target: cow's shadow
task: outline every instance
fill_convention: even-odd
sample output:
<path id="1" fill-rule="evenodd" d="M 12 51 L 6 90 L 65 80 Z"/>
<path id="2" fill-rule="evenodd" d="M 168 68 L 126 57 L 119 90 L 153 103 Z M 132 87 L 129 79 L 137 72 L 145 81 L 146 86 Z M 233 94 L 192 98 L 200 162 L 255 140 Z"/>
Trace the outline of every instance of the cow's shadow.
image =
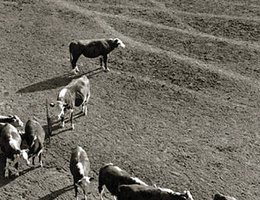
<path id="1" fill-rule="evenodd" d="M 0 187 L 2 187 L 8 184 L 13 181 L 17 178 L 24 175 L 29 172 L 39 167 L 37 166 L 32 166 L 19 172 L 19 176 L 17 176 L 13 175 L 8 178 L 5 178 L 4 175 L 5 168 L 6 162 L 6 158 L 2 152 L 0 155 Z"/>
<path id="2" fill-rule="evenodd" d="M 49 79 L 27 86 L 18 90 L 16 93 L 31 93 L 39 91 L 49 90 L 50 89 L 54 89 L 63 86 L 67 85 L 72 79 L 78 78 L 83 75 L 85 75 L 89 78 L 91 78 L 96 75 L 104 71 L 103 70 L 100 66 L 100 68 L 95 69 L 82 74 L 78 75 L 65 74 L 61 76 L 59 76 Z"/>
<path id="3" fill-rule="evenodd" d="M 54 117 L 51 121 L 51 133 L 49 133 L 48 126 L 47 124 L 42 126 L 45 131 L 46 135 L 46 139 L 45 137 L 47 143 L 51 143 L 51 137 L 58 135 L 64 132 L 72 130 L 73 129 L 69 126 L 71 125 L 70 122 L 69 116 L 66 116 L 65 119 L 65 126 L 67 127 L 63 128 L 61 126 L 61 121 L 55 118 Z M 85 116 L 84 113 L 80 112 L 79 112 L 74 115 L 73 120 L 74 120 L 83 116 Z"/>
<path id="4" fill-rule="evenodd" d="M 51 200 L 55 199 L 59 196 L 68 191 L 73 189 L 73 185 L 68 185 L 70 186 L 67 186 L 63 188 L 50 193 L 51 194 L 47 194 L 46 196 L 39 198 L 39 200 Z"/>

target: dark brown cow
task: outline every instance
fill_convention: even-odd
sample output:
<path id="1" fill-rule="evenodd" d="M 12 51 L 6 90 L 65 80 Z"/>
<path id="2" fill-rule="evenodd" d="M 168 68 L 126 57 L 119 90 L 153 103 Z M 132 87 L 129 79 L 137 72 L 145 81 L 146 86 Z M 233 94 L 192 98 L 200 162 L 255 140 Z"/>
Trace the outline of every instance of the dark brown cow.
<path id="1" fill-rule="evenodd" d="M 44 146 L 45 132 L 43 128 L 37 120 L 32 118 L 28 120 L 25 126 L 25 133 L 23 136 L 23 138 L 26 142 L 29 147 L 28 157 L 31 158 L 32 158 L 32 164 L 35 165 L 35 163 L 34 161 L 36 156 L 38 156 L 40 165 L 42 168 L 42 154 Z"/>
<path id="2" fill-rule="evenodd" d="M 138 178 L 134 177 L 132 177 L 124 170 L 116 166 L 114 166 L 111 162 L 100 169 L 99 174 L 99 183 L 98 190 L 100 194 L 100 198 L 103 200 L 103 194 L 104 190 L 103 185 L 105 185 L 108 190 L 114 197 L 118 195 L 118 189 L 119 185 L 124 184 L 139 184 L 147 186 L 147 184 L 146 184 Z"/>
<path id="3" fill-rule="evenodd" d="M 215 194 L 213 200 L 237 200 L 233 197 L 232 197 L 220 194 Z"/>
<path id="4" fill-rule="evenodd" d="M 119 191 L 117 200 L 193 200 L 193 198 L 190 192 L 188 191 L 184 191 L 183 193 L 173 192 L 172 190 L 168 189 L 154 187 L 148 186 L 138 185 L 134 184 L 136 185 L 123 185 L 119 186 Z"/>
<path id="5" fill-rule="evenodd" d="M 76 74 L 79 70 L 76 64 L 79 58 L 82 54 L 86 57 L 89 58 L 95 58 L 101 56 L 100 61 L 101 68 L 103 63 L 104 63 L 104 70 L 109 72 L 109 68 L 107 66 L 107 60 L 108 54 L 116 48 L 120 46 L 124 48 L 125 48 L 125 45 L 120 39 L 116 38 L 114 39 L 103 39 L 87 40 L 83 40 L 75 41 L 71 42 L 69 46 L 70 58 L 71 65 L 73 70 L 71 71 Z"/>

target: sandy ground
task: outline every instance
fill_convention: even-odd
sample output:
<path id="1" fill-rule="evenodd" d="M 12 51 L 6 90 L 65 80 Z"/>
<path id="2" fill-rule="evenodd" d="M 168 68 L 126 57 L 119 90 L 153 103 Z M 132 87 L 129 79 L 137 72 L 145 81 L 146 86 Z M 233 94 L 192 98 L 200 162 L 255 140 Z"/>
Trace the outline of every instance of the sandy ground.
<path id="1" fill-rule="evenodd" d="M 46 126 L 45 100 L 54 101 L 59 90 L 74 78 L 69 73 L 71 69 L 69 61 L 68 44 L 73 40 L 95 38 L 120 38 L 126 45 L 126 49 L 118 48 L 109 55 L 108 65 L 111 70 L 108 74 L 99 69 L 99 60 L 81 57 L 79 61 L 80 75 L 86 74 L 90 79 L 92 95 L 89 104 L 88 116 L 80 116 L 76 118 L 75 130 L 71 130 L 69 122 L 65 128 L 56 128 L 51 139 L 51 143 L 45 145 L 43 168 L 21 165 L 19 177 L 9 179 L 3 178 L 4 156 L 0 153 L 0 200 L 29 200 L 74 199 L 69 163 L 71 148 L 80 145 L 87 151 L 91 164 L 91 174 L 95 179 L 90 188 L 88 199 L 98 199 L 97 182 L 99 168 L 106 163 L 111 162 L 149 183 L 177 191 L 190 190 L 195 200 L 211 200 L 213 194 L 218 192 L 233 196 L 240 200 L 257 200 L 260 196 L 260 137 L 259 132 L 260 80 L 260 4 L 258 0 L 217 0 L 213 1 L 205 0 L 129 0 L 98 0 L 92 1 L 66 0 L 1 0 L 0 5 L 0 42 L 1 46 L 0 73 L 0 106 L 1 114 L 17 114 L 25 123 L 31 115 L 37 117 L 43 126 Z M 106 192 L 105 199 L 112 199 L 110 194 Z M 52 117 L 56 114 L 54 110 L 50 110 Z"/>

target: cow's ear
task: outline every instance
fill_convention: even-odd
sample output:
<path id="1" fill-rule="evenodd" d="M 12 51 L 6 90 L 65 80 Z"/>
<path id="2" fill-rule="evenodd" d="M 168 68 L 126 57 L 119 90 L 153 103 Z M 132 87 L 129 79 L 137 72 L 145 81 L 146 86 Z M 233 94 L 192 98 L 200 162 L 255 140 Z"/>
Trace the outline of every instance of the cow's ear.
<path id="1" fill-rule="evenodd" d="M 54 107 L 56 105 L 53 103 L 48 104 L 52 107 Z"/>

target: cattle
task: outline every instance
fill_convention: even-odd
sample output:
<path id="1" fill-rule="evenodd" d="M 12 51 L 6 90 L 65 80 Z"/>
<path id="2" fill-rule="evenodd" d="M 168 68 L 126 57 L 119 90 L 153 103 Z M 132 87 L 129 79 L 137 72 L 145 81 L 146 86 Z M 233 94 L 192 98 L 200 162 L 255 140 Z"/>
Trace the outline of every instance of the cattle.
<path id="1" fill-rule="evenodd" d="M 193 198 L 190 192 L 188 191 L 184 191 L 183 193 L 175 192 L 169 189 L 153 187 L 151 186 L 146 186 L 135 184 L 131 185 L 120 185 L 118 190 L 119 190 L 117 198 L 117 200 L 193 200 Z"/>
<path id="2" fill-rule="evenodd" d="M 23 136 L 23 138 L 26 142 L 29 148 L 28 155 L 28 159 L 32 158 L 32 164 L 35 165 L 35 157 L 37 156 L 39 159 L 40 166 L 42 167 L 42 154 L 44 146 L 45 132 L 43 128 L 40 124 L 37 119 L 33 118 L 32 118 L 28 120 L 25 126 L 25 133 Z"/>
<path id="3" fill-rule="evenodd" d="M 73 80 L 59 92 L 57 99 L 57 104 L 51 102 L 50 106 L 53 107 L 58 104 L 59 110 L 60 108 L 60 113 L 58 116 L 59 119 L 61 119 L 62 125 L 63 128 L 65 125 L 65 114 L 68 110 L 69 111 L 70 115 L 71 126 L 73 130 L 75 128 L 73 122 L 73 112 L 75 107 L 79 107 L 82 106 L 82 111 L 84 115 L 87 115 L 87 104 L 89 100 L 90 96 L 90 86 L 89 79 L 84 74 L 82 77 Z"/>
<path id="4" fill-rule="evenodd" d="M 10 115 L 6 116 L 0 115 L 0 123 L 8 123 L 14 126 L 15 127 L 23 127 L 23 123 L 21 119 L 16 115 Z"/>
<path id="5" fill-rule="evenodd" d="M 98 183 L 99 181 L 98 190 L 99 191 L 101 200 L 103 200 L 103 194 L 104 190 L 103 186 L 105 185 L 108 190 L 114 197 L 118 195 L 118 189 L 119 185 L 124 184 L 138 184 L 147 186 L 147 184 L 142 181 L 138 178 L 134 177 L 131 177 L 126 171 L 121 169 L 117 166 L 115 166 L 111 163 L 109 163 L 102 167 L 99 172 L 99 176 Z"/>
<path id="6" fill-rule="evenodd" d="M 15 176 L 19 174 L 18 169 L 18 162 L 21 156 L 27 163 L 29 165 L 30 163 L 28 159 L 28 150 L 26 149 L 21 150 L 21 147 L 22 139 L 18 131 L 13 125 L 6 123 L 7 124 L 1 123 L 0 126 L 0 147 L 2 152 L 3 152 L 6 159 L 5 173 L 5 177 L 10 177 L 11 173 L 10 167 L 12 163 L 16 170 Z"/>
<path id="7" fill-rule="evenodd" d="M 78 187 L 81 187 L 83 191 L 84 195 L 84 199 L 87 199 L 87 196 L 86 196 L 89 185 L 93 178 L 88 176 L 90 169 L 90 163 L 87 154 L 83 148 L 79 146 L 76 147 L 76 148 L 72 150 L 70 161 L 70 170 L 73 177 L 73 183 L 75 191 L 75 196 L 78 200 Z"/>
<path id="8" fill-rule="evenodd" d="M 79 58 L 82 54 L 86 57 L 89 58 L 95 58 L 100 56 L 100 66 L 103 67 L 104 71 L 109 71 L 109 69 L 107 66 L 107 62 L 108 54 L 116 48 L 120 46 L 120 47 L 125 48 L 125 45 L 120 39 L 116 38 L 114 39 L 102 39 L 84 40 L 74 41 L 69 44 L 70 60 L 72 68 L 72 72 L 76 74 L 79 70 L 76 64 Z M 104 67 L 103 65 L 104 62 Z"/>
<path id="9" fill-rule="evenodd" d="M 213 198 L 213 200 L 237 200 L 233 197 L 232 197 L 220 194 L 215 194 Z"/>

